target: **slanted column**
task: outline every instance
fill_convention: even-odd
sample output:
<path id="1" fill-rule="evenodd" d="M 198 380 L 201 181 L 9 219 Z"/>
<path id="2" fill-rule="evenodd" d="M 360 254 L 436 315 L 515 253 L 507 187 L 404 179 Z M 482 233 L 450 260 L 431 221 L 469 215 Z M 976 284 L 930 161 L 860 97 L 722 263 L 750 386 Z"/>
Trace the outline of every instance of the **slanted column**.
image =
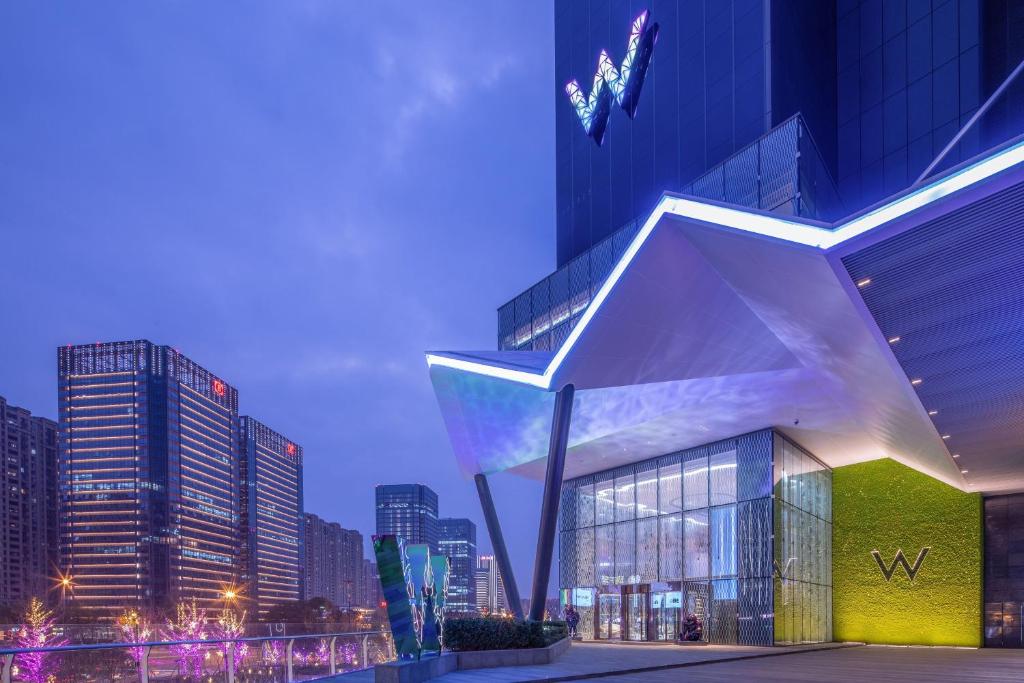
<path id="1" fill-rule="evenodd" d="M 479 473 L 474 478 L 486 524 L 498 567 L 502 577 L 506 598 L 514 616 L 518 619 L 523 619 L 522 607 L 518 590 L 512 570 L 500 525 L 493 502 L 486 475 Z"/>
<path id="2" fill-rule="evenodd" d="M 543 619 L 544 611 L 552 561 L 568 437 L 574 396 L 574 386 L 570 383 L 556 393 L 543 495 L 536 553 L 530 611 L 530 619 L 536 621 Z"/>

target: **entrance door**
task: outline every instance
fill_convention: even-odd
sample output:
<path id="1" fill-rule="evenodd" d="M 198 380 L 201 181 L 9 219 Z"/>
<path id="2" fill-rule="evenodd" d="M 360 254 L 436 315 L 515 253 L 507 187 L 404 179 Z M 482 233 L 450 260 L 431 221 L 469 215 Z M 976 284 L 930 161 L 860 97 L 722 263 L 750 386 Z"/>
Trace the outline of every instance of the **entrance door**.
<path id="1" fill-rule="evenodd" d="M 597 638 L 602 639 L 617 639 L 621 638 L 622 607 L 621 602 L 621 596 L 617 594 L 598 594 L 598 627 Z"/>
<path id="2" fill-rule="evenodd" d="M 624 586 L 625 613 L 624 617 L 625 631 L 623 639 L 633 641 L 647 641 L 648 607 L 649 596 L 646 585 Z"/>
<path id="3" fill-rule="evenodd" d="M 661 641 L 675 641 L 678 636 L 678 631 L 681 614 L 682 596 L 681 591 L 651 592 L 651 603 L 653 620 L 654 639 Z"/>

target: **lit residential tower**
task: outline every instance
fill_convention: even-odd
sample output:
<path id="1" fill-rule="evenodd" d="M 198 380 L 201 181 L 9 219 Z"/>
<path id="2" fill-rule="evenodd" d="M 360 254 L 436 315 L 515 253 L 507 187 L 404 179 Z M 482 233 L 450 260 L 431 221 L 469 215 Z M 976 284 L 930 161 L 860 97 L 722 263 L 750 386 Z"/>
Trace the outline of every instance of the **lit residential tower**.
<path id="1" fill-rule="evenodd" d="M 244 538 L 242 550 L 242 581 L 246 587 L 247 604 L 262 618 L 275 605 L 301 599 L 304 534 L 301 525 L 303 510 L 302 482 L 303 472 L 303 448 L 250 416 L 242 416 L 240 420 L 241 450 L 241 527 Z"/>
<path id="2" fill-rule="evenodd" d="M 54 574 L 56 561 L 56 424 L 51 420 L 31 415 L 28 410 L 10 405 L 0 396 L 0 447 L 4 456 L 1 469 L 5 486 L 0 487 L 0 605 L 11 606 L 25 602 L 32 596 L 45 597 L 50 589 L 48 578 Z"/>
<path id="3" fill-rule="evenodd" d="M 62 571 L 74 584 L 69 599 L 87 613 L 108 619 L 128 605 L 159 609 L 179 601 L 195 599 L 200 605 L 219 605 L 226 589 L 238 579 L 239 531 L 238 395 L 234 387 L 174 349 L 138 340 L 63 347 L 58 349 L 58 380 L 60 443 L 59 479 L 61 512 L 60 547 Z"/>

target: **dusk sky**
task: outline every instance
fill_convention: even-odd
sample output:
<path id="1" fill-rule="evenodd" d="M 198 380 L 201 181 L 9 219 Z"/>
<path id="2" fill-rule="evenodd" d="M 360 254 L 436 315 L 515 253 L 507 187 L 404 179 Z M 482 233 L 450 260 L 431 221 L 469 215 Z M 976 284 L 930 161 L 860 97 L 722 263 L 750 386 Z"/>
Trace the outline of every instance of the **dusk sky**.
<path id="1" fill-rule="evenodd" d="M 0 250 L 5 305 L 0 323 L 0 396 L 39 415 L 56 418 L 56 348 L 63 344 L 144 338 L 174 347 L 239 388 L 240 413 L 254 416 L 305 447 L 305 509 L 370 535 L 374 529 L 373 485 L 422 481 L 438 491 L 442 516 L 467 516 L 476 521 L 481 552 L 490 548 L 473 485 L 459 473 L 430 384 L 423 351 L 435 349 L 493 349 L 496 345 L 496 308 L 554 268 L 554 143 L 553 8 L 545 1 L 515 3 L 454 2 L 114 3 L 5 3 L 0 6 Z M 529 594 L 541 484 L 502 473 L 491 481 L 523 595 Z"/>

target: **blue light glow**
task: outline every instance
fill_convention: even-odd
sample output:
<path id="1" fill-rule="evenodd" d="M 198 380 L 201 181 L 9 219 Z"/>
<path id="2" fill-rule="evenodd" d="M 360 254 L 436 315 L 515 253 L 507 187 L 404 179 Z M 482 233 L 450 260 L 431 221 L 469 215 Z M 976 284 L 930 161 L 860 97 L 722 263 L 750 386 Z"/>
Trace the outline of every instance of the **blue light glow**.
<path id="1" fill-rule="evenodd" d="M 668 196 L 664 196 L 644 223 L 571 332 L 542 373 L 508 369 L 480 363 L 427 354 L 428 366 L 437 365 L 550 390 L 554 375 L 663 216 L 668 215 L 697 220 L 714 225 L 808 247 L 826 252 L 852 239 L 987 179 L 1024 161 L 1024 141 L 944 177 L 863 215 L 840 224 L 833 230 L 784 218 L 752 212 L 739 208 L 705 203 L 699 200 Z"/>

